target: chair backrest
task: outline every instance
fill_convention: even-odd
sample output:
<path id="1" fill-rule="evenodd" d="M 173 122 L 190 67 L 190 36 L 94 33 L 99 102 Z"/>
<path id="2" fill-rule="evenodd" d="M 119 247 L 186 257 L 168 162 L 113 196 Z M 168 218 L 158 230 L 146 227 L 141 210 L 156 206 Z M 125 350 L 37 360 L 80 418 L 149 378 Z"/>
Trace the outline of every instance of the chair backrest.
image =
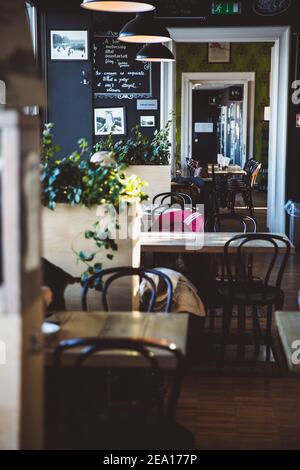
<path id="1" fill-rule="evenodd" d="M 165 200 L 170 199 L 170 204 L 171 204 L 173 200 L 175 203 L 179 203 L 180 204 L 182 208 L 187 204 L 192 205 L 192 198 L 187 194 L 174 191 L 175 192 L 170 192 L 160 193 L 155 196 L 154 197 L 152 201 L 153 205 L 158 200 L 160 200 L 160 204 L 163 205 Z"/>
<path id="2" fill-rule="evenodd" d="M 170 343 L 164 340 L 149 340 L 142 338 L 132 339 L 134 338 L 92 337 L 86 338 L 76 338 L 67 340 L 60 342 L 55 351 L 53 363 L 56 368 L 61 369 L 63 366 L 63 356 L 65 352 L 76 349 L 72 366 L 80 369 L 93 354 L 110 351 L 114 354 L 122 354 L 129 351 L 137 353 L 144 359 L 145 370 L 151 383 L 148 382 L 140 398 L 142 405 L 149 408 L 154 403 L 155 393 L 157 398 L 157 387 L 162 388 L 162 383 L 163 373 L 159 361 L 155 355 L 162 351 L 169 353 L 174 358 L 173 379 L 168 391 L 166 389 L 163 398 L 163 406 L 162 410 L 167 417 L 171 418 L 175 416 L 176 407 L 181 385 L 184 369 L 184 358 L 181 352 L 174 343 Z M 136 355 L 127 355 L 128 366 L 127 370 L 133 366 L 129 363 L 136 361 Z M 103 369 L 112 370 L 111 366 L 107 365 L 107 358 Z M 118 390 L 120 399 L 124 398 L 122 392 L 122 388 Z M 109 384 L 104 390 L 110 390 L 113 384 Z M 128 399 L 128 406 L 132 405 L 132 400 Z M 113 394 L 110 393 L 109 402 Z M 106 377 L 109 381 L 110 374 Z M 116 364 L 115 359 L 112 363 Z M 109 406 L 113 404 L 110 401 Z"/>
<path id="3" fill-rule="evenodd" d="M 253 234 L 244 234 L 238 235 L 227 241 L 224 247 L 224 253 L 225 263 L 229 284 L 233 287 L 236 282 L 250 283 L 253 279 L 253 270 L 249 268 L 248 261 L 250 256 L 253 261 L 253 250 L 251 253 L 251 243 L 265 242 L 270 245 L 271 251 L 268 260 L 264 260 L 264 275 L 260 272 L 259 274 L 264 286 L 270 285 L 271 278 L 273 284 L 278 290 L 280 289 L 283 275 L 290 252 L 291 246 L 288 239 L 280 235 L 259 233 Z M 237 247 L 235 261 L 233 266 L 231 252 L 233 246 Z M 280 252 L 283 256 L 279 259 Z"/>
<path id="4" fill-rule="evenodd" d="M 252 188 L 254 187 L 258 176 L 260 171 L 262 167 L 262 163 L 258 162 L 255 162 L 251 168 L 250 171 L 250 179 L 249 177 L 250 187 Z"/>
<path id="5" fill-rule="evenodd" d="M 226 226 L 226 222 L 233 222 L 236 224 L 233 226 L 231 226 L 228 232 L 236 232 L 237 223 L 240 227 L 242 233 L 248 233 L 246 232 L 257 233 L 257 224 L 255 219 L 251 217 L 246 215 L 234 214 L 221 214 L 216 218 L 214 228 L 214 232 L 226 232 L 223 227 Z"/>
<path id="6" fill-rule="evenodd" d="M 123 277 L 132 276 L 138 276 L 147 281 L 150 287 L 150 299 L 147 308 L 147 312 L 153 312 L 157 297 L 157 291 L 155 283 L 149 274 L 155 274 L 163 282 L 167 289 L 167 297 L 164 309 L 165 312 L 169 312 L 171 308 L 173 293 L 173 288 L 172 283 L 166 274 L 158 270 L 145 268 L 121 267 L 114 268 L 104 269 L 103 270 L 89 277 L 84 283 L 81 294 L 81 302 L 83 311 L 88 311 L 87 297 L 89 289 L 94 286 L 95 282 L 102 287 L 102 302 L 104 311 L 108 312 L 109 308 L 107 296 L 109 287 L 113 281 Z M 107 280 L 103 281 L 103 276 L 109 276 Z"/>

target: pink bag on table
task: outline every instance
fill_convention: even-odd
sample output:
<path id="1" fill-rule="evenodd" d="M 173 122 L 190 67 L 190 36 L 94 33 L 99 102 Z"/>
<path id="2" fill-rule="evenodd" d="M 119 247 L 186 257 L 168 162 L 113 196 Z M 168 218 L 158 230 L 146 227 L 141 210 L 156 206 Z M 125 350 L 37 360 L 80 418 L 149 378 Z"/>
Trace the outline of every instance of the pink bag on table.
<path id="1" fill-rule="evenodd" d="M 190 209 L 188 210 L 173 210 L 167 211 L 161 214 L 155 219 L 153 224 L 150 231 L 169 232 L 204 232 L 204 215 Z"/>

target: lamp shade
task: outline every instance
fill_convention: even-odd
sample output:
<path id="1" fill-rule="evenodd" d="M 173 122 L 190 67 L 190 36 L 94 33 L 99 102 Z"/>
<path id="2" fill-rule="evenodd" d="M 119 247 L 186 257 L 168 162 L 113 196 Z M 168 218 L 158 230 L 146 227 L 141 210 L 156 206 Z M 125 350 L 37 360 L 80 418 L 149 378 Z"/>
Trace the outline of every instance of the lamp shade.
<path id="1" fill-rule="evenodd" d="M 107 0 L 83 0 L 81 6 L 86 9 L 96 11 L 108 12 L 129 13 L 134 13 L 151 11 L 156 8 L 152 5 L 147 3 L 135 1 L 129 1 L 121 0 L 117 1 Z"/>
<path id="2" fill-rule="evenodd" d="M 135 18 L 126 24 L 120 32 L 118 40 L 125 42 L 134 43 L 161 43 L 170 41 L 171 39 L 170 35 L 167 29 L 158 22 L 152 15 L 146 14 L 145 15 L 137 14 Z"/>
<path id="3" fill-rule="evenodd" d="M 146 45 L 137 53 L 136 60 L 140 61 L 155 62 L 170 62 L 175 61 L 174 55 L 172 53 L 167 47 L 162 44 L 150 44 Z"/>

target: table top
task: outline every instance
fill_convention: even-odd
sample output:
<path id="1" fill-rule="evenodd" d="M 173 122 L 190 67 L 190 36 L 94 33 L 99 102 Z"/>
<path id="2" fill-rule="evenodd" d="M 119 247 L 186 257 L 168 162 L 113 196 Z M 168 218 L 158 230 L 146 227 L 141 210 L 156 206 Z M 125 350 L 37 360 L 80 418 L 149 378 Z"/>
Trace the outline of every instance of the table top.
<path id="1" fill-rule="evenodd" d="M 214 167 L 214 174 L 217 175 L 246 175 L 247 173 L 246 171 L 242 169 L 239 165 L 230 166 L 226 168 L 222 169 L 216 165 Z M 212 174 L 212 169 L 211 165 L 209 166 L 208 167 L 208 173 L 211 174 Z"/>
<path id="2" fill-rule="evenodd" d="M 182 313 L 147 313 L 135 311 L 131 312 L 57 312 L 47 319 L 49 321 L 56 321 L 60 323 L 61 328 L 59 334 L 52 338 L 46 338 L 46 358 L 47 364 L 52 364 L 53 352 L 60 341 L 73 338 L 84 337 L 99 337 L 138 338 L 160 340 L 175 343 L 178 349 L 185 355 L 187 338 L 189 315 Z M 111 352 L 98 353 L 93 355 L 89 360 L 89 365 L 97 366 L 140 367 L 145 365 L 145 360 L 136 353 L 130 352 L 119 351 L 118 354 Z M 174 357 L 166 351 L 157 350 L 153 350 L 161 366 L 165 368 L 173 368 L 175 363 Z M 74 354 L 78 353 L 75 349 L 64 353 L 63 360 L 65 365 L 74 363 Z"/>
<path id="3" fill-rule="evenodd" d="M 213 253 L 224 253 L 224 246 L 227 241 L 240 233 L 211 232 L 199 233 L 185 233 L 179 232 L 175 233 L 167 232 L 142 232 L 140 236 L 141 252 L 154 252 L 177 253 L 190 252 Z M 271 244 L 265 241 L 254 241 L 247 244 L 247 248 L 245 250 L 255 253 L 269 253 L 273 251 L 273 248 Z M 238 242 L 232 246 L 230 252 L 236 252 L 238 246 Z M 283 243 L 278 251 L 283 251 L 285 246 Z"/>
<path id="4" fill-rule="evenodd" d="M 280 312 L 275 312 L 276 323 L 279 335 L 285 355 L 288 367 L 290 371 L 299 375 L 300 373 L 300 364 L 295 362 L 299 362 L 300 356 L 300 312 L 286 312 L 282 311 Z M 293 359 L 293 353 L 295 353 L 295 357 Z"/>

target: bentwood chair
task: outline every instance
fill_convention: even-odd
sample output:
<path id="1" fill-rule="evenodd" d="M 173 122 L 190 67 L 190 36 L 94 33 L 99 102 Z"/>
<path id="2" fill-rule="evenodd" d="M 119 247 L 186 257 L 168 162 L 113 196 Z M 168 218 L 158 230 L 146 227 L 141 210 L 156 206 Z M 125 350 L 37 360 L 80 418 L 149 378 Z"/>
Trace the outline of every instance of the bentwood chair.
<path id="1" fill-rule="evenodd" d="M 266 360 L 270 362 L 271 349 L 276 363 L 278 359 L 272 337 L 272 325 L 273 309 L 282 310 L 284 302 L 284 292 L 281 288 L 282 279 L 291 248 L 289 240 L 280 235 L 256 233 L 258 234 L 244 234 L 238 235 L 227 241 L 224 248 L 224 256 L 227 279 L 227 283 L 220 286 L 218 293 L 222 297 L 223 307 L 223 334 L 221 352 L 221 361 L 223 361 L 229 334 L 233 308 L 236 304 L 238 308 L 238 356 L 244 360 L 245 352 L 246 312 L 247 307 L 252 309 L 253 335 L 255 347 L 255 358 L 259 355 L 261 343 L 266 346 Z M 249 270 L 249 255 L 253 263 L 253 251 L 251 254 L 251 243 L 268 242 L 272 251 L 261 267 L 260 271 L 260 283 L 254 276 L 252 266 Z M 267 307 L 266 327 L 263 334 L 257 309 L 262 307 Z M 234 262 L 231 255 L 232 247 L 238 245 Z"/>
<path id="2" fill-rule="evenodd" d="M 222 307 L 222 302 L 223 300 L 218 293 L 219 288 L 228 281 L 225 270 L 224 254 L 212 256 L 212 263 L 213 279 L 207 291 L 205 302 L 208 313 L 210 332 L 213 333 L 215 325 L 215 310 Z M 214 232 L 226 232 L 257 233 L 257 225 L 256 220 L 248 216 L 237 214 L 221 214 L 215 219 Z M 252 260 L 250 255 L 249 259 L 248 268 L 252 268 Z"/>
<path id="3" fill-rule="evenodd" d="M 184 372 L 184 357 L 175 345 L 165 341 L 127 338 L 91 337 L 70 339 L 60 343 L 54 353 L 54 368 L 61 378 L 58 394 L 57 410 L 59 423 L 59 445 L 73 449 L 188 449 L 193 447 L 193 438 L 190 432 L 175 422 L 175 414 Z M 161 367 L 157 355 L 162 352 L 173 357 L 174 368 L 166 374 Z M 128 367 L 110 366 L 108 352 L 116 356 L 125 354 Z M 105 365 L 96 367 L 90 366 L 90 362 L 101 353 L 105 354 Z M 70 387 L 70 382 L 66 375 L 66 369 L 73 373 L 73 378 L 71 394 L 67 393 L 63 386 Z M 68 365 L 71 361 L 70 351 L 76 350 L 75 358 L 68 367 L 64 366 L 65 357 L 69 356 Z M 132 364 L 138 359 L 141 364 L 138 368 Z M 118 363 L 114 357 L 113 364 Z"/>
<path id="4" fill-rule="evenodd" d="M 262 166 L 260 162 L 253 160 L 249 160 L 248 165 L 246 168 L 247 174 L 241 179 L 232 178 L 228 180 L 228 184 L 227 188 L 228 192 L 229 207 L 232 213 L 234 213 L 236 196 L 239 192 L 242 196 L 244 201 L 247 206 L 251 216 L 253 216 L 254 209 L 253 198 L 253 190 L 258 176 Z"/>
<path id="5" fill-rule="evenodd" d="M 86 279 L 83 285 L 81 296 L 82 309 L 87 312 L 88 306 L 87 298 L 89 289 L 95 286 L 102 291 L 102 302 L 104 311 L 109 312 L 108 295 L 108 291 L 111 284 L 119 278 L 131 276 L 139 276 L 140 279 L 145 279 L 149 285 L 150 289 L 150 293 L 148 305 L 144 306 L 147 312 L 153 312 L 155 307 L 157 296 L 157 289 L 155 283 L 149 274 L 157 275 L 160 282 L 164 285 L 167 290 L 167 295 L 164 310 L 166 313 L 170 311 L 172 302 L 173 292 L 173 288 L 172 283 L 167 275 L 160 271 L 155 269 L 126 267 L 117 267 L 102 270 Z M 105 276 L 109 276 L 107 280 L 103 281 Z"/>
<path id="6" fill-rule="evenodd" d="M 183 209 L 185 205 L 189 205 L 192 206 L 192 197 L 187 194 L 179 192 L 173 191 L 171 192 L 160 193 L 156 195 L 155 195 L 152 201 L 153 206 L 158 200 L 161 206 L 165 204 L 164 203 L 168 198 L 170 201 L 170 203 L 168 203 L 168 207 L 171 204 L 180 204 L 180 205 Z"/>

